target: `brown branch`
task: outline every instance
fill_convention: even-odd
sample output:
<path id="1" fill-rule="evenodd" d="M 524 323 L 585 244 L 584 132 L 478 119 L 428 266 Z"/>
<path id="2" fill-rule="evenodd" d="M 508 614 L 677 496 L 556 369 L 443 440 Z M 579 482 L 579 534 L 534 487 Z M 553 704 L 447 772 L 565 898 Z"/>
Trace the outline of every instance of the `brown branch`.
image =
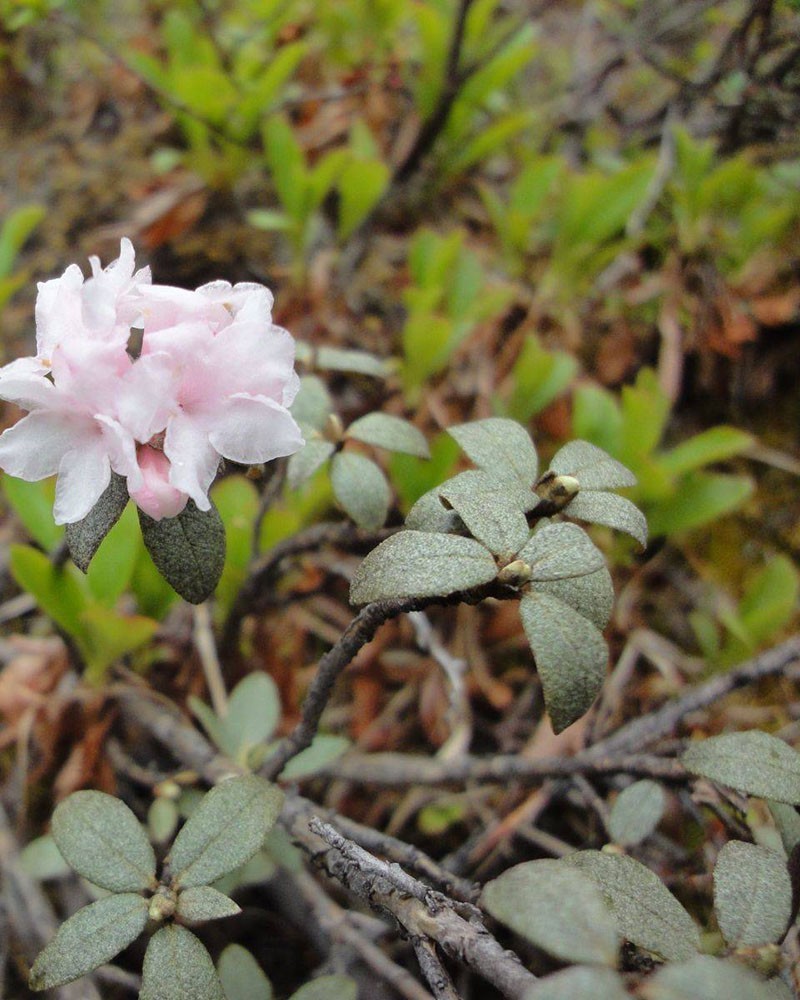
<path id="1" fill-rule="evenodd" d="M 435 944 L 423 937 L 418 937 L 411 940 L 421 970 L 432 989 L 435 1000 L 459 1000 L 459 996 L 449 975 L 443 966 L 437 954 Z"/>
<path id="2" fill-rule="evenodd" d="M 446 125 L 465 77 L 460 67 L 467 15 L 473 0 L 460 0 L 455 20 L 440 93 L 435 107 L 423 124 L 408 154 L 395 170 L 392 180 L 393 185 L 403 184 L 419 167 L 422 161 L 430 151 Z"/>
<path id="3" fill-rule="evenodd" d="M 229 657 L 235 652 L 242 621 L 249 614 L 263 610 L 274 593 L 274 586 L 283 560 L 316 550 L 323 545 L 336 545 L 352 547 L 377 544 L 398 529 L 384 529 L 376 533 L 367 533 L 348 522 L 324 522 L 312 526 L 279 543 L 252 564 L 247 578 L 240 589 L 223 626 L 220 648 L 222 658 Z"/>
<path id="4" fill-rule="evenodd" d="M 483 586 L 445 596 L 436 595 L 431 597 L 398 599 L 374 602 L 365 606 L 345 630 L 338 642 L 321 658 L 314 678 L 303 702 L 300 720 L 291 733 L 281 741 L 276 749 L 259 771 L 267 779 L 275 779 L 290 760 L 310 745 L 316 733 L 323 713 L 337 679 L 358 653 L 373 637 L 378 628 L 387 621 L 403 613 L 422 610 L 433 605 L 446 605 L 460 603 L 477 603 L 490 596 L 501 598 L 519 596 L 512 589 L 493 581 Z"/>
<path id="5" fill-rule="evenodd" d="M 428 786 L 482 782 L 536 784 L 546 779 L 573 776 L 621 773 L 670 781 L 684 781 L 688 774 L 677 760 L 662 757 L 627 754 L 590 756 L 588 750 L 571 757 L 524 758 L 518 755 L 500 755 L 492 757 L 478 757 L 466 755 L 448 761 L 417 755 L 393 753 L 359 754 L 351 752 L 318 772 L 323 776 L 362 784 L 395 787 L 418 784 Z"/>
<path id="6" fill-rule="evenodd" d="M 691 689 L 678 699 L 649 714 L 630 722 L 585 751 L 585 755 L 592 758 L 602 758 L 611 755 L 633 753 L 673 733 L 688 714 L 709 707 L 736 689 L 780 673 L 800 658 L 800 634 L 790 638 L 780 645 L 755 656 L 724 674 L 716 677 L 706 683 Z"/>
<path id="7" fill-rule="evenodd" d="M 447 954 L 461 962 L 513 1000 L 521 1000 L 538 979 L 522 965 L 516 954 L 502 948 L 498 941 L 473 917 L 468 919 L 456 912 L 445 898 L 433 893 L 404 872 L 398 873 L 397 866 L 390 866 L 350 842 L 329 825 L 318 820 L 311 823 L 311 831 L 303 822 L 292 826 L 292 834 L 328 873 L 376 909 L 392 914 L 412 939 L 424 938 L 433 941 Z"/>

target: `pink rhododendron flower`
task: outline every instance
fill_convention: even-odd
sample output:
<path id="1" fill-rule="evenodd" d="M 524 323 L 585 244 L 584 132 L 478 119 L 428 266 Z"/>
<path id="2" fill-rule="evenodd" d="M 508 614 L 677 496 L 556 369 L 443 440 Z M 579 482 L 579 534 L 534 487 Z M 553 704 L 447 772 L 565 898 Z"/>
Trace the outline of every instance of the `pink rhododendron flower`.
<path id="1" fill-rule="evenodd" d="M 209 510 L 208 491 L 223 458 L 242 464 L 261 463 L 296 452 L 304 442 L 289 409 L 299 385 L 294 369 L 294 341 L 290 334 L 271 323 L 272 294 L 261 285 L 213 282 L 194 291 L 152 284 L 149 268 L 135 270 L 133 244 L 123 239 L 119 259 L 104 269 L 91 257 L 92 276 L 86 280 L 77 265 L 71 265 L 60 278 L 40 284 L 36 308 L 37 355 L 0 367 L 0 397 L 16 403 L 31 412 L 0 436 L 0 468 L 27 481 L 58 475 L 54 514 L 58 523 L 71 523 L 86 516 L 109 483 L 112 470 L 126 478 L 130 495 L 143 511 L 156 519 L 178 515 L 190 496 L 200 510 Z M 138 359 L 128 354 L 132 326 L 141 329 L 142 345 Z"/>

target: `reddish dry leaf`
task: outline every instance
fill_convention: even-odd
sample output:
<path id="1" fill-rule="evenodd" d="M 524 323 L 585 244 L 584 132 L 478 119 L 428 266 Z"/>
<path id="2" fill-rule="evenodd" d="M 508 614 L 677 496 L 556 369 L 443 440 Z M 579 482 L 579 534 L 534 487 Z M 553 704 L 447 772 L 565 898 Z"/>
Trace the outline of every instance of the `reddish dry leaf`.
<path id="1" fill-rule="evenodd" d="M 98 701 L 92 706 L 85 705 L 87 718 L 80 742 L 75 745 L 65 763 L 57 774 L 54 784 L 55 799 L 59 801 L 74 791 L 88 787 L 110 792 L 115 791 L 115 779 L 113 770 L 104 753 L 105 741 L 112 719 L 109 713 L 100 716 L 99 711 L 103 709 Z"/>
<path id="2" fill-rule="evenodd" d="M 46 703 L 47 697 L 55 688 L 68 666 L 68 657 L 64 643 L 58 637 L 34 638 L 13 635 L 7 642 L 13 653 L 0 672 L 0 717 L 3 721 L 3 729 L 0 738 L 0 745 L 7 745 L 15 739 L 17 722 L 29 711 L 38 709 Z"/>
<path id="3" fill-rule="evenodd" d="M 441 747 L 450 735 L 451 725 L 448 719 L 451 707 L 447 684 L 440 669 L 433 661 L 429 661 L 429 669 L 419 689 L 419 719 L 425 735 L 432 746 Z"/>

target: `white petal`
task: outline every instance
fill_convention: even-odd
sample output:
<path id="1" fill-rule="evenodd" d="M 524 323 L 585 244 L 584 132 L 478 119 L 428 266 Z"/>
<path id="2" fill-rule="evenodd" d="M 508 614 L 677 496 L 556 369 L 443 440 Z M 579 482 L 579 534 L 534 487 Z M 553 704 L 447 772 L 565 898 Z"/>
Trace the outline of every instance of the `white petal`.
<path id="1" fill-rule="evenodd" d="M 142 476 L 137 456 L 136 447 L 133 437 L 119 422 L 102 414 L 98 414 L 94 417 L 99 423 L 105 446 L 113 471 L 127 478 L 129 490 L 138 489 L 142 484 Z"/>
<path id="2" fill-rule="evenodd" d="M 64 455 L 59 468 L 54 507 L 54 519 L 57 524 L 71 523 L 80 520 L 88 514 L 110 482 L 111 468 L 105 444 L 101 435 L 97 435 L 92 442 L 71 450 Z"/>
<path id="3" fill-rule="evenodd" d="M 55 474 L 58 470 L 63 456 L 70 450 L 80 445 L 82 440 L 92 440 L 92 423 L 81 420 L 69 420 L 62 414 L 44 411 L 36 411 L 26 416 L 0 436 L 0 467 L 9 474 L 28 481 L 36 481 Z"/>
<path id="4" fill-rule="evenodd" d="M 51 381 L 45 377 L 47 369 L 37 358 L 28 357 L 18 359 L 0 369 L 0 397 L 30 410 L 51 405 L 55 388 Z"/>
<path id="5" fill-rule="evenodd" d="M 206 494 L 216 475 L 219 465 L 219 455 L 209 442 L 207 431 L 200 422 L 183 415 L 179 415 L 173 418 L 168 425 L 165 438 L 164 451 L 171 463 L 170 482 L 175 488 L 189 495 L 200 510 L 208 510 L 211 505 Z"/>
<path id="6" fill-rule="evenodd" d="M 294 454 L 303 446 L 304 442 L 300 428 L 286 409 L 271 399 L 261 396 L 236 395 L 225 403 L 209 434 L 209 441 L 223 457 L 242 464 L 255 464 Z"/>

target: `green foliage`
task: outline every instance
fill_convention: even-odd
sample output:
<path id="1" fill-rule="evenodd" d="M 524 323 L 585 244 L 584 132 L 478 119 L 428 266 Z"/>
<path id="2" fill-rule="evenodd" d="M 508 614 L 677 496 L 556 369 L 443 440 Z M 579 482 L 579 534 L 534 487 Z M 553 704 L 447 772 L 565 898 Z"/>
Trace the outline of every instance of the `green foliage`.
<path id="1" fill-rule="evenodd" d="M 46 215 L 46 207 L 38 204 L 21 205 L 7 216 L 0 227 L 0 309 L 4 306 L 25 280 L 26 276 L 22 273 L 14 274 L 14 268 L 19 252 Z M 29 4 L 24 7 L 30 11 L 35 5 Z M 23 10 L 18 10 L 18 16 L 23 15 Z M 16 22 L 15 27 L 19 25 L 19 19 L 15 18 Z M 0 13 L 0 17 L 6 18 L 5 13 Z"/>
<path id="2" fill-rule="evenodd" d="M 31 538 L 46 551 L 53 551 L 64 536 L 64 527 L 55 524 L 53 516 L 53 508 L 55 493 L 55 478 L 32 482 L 28 482 L 5 474 L 2 479 L 2 488 L 5 499 Z"/>
<path id="3" fill-rule="evenodd" d="M 407 390 L 412 398 L 418 395 L 424 383 L 445 368 L 457 347 L 466 339 L 479 323 L 497 314 L 510 299 L 511 289 L 492 284 L 475 253 L 466 247 L 464 232 L 456 231 L 446 236 L 441 236 L 429 229 L 422 229 L 412 240 L 409 250 L 409 268 L 411 283 L 404 293 L 407 316 L 402 333 L 403 368 L 402 377 Z"/>
<path id="4" fill-rule="evenodd" d="M 515 420 L 524 423 L 543 410 L 558 397 L 565 393 L 573 381 L 578 369 L 578 363 L 572 354 L 558 350 L 551 351 L 544 348 L 536 335 L 532 334 L 527 337 L 508 379 L 504 396 L 499 403 L 499 409 Z"/>
<path id="5" fill-rule="evenodd" d="M 780 555 L 770 560 L 747 584 L 740 601 L 727 603 L 714 614 L 701 610 L 692 611 L 689 619 L 703 654 L 709 663 L 716 667 L 728 667 L 752 654 L 760 647 L 774 638 L 789 622 L 795 614 L 800 588 L 800 574 L 788 557 Z"/>
<path id="6" fill-rule="evenodd" d="M 61 855 L 79 874 L 112 893 L 70 916 L 36 960 L 29 975 L 32 990 L 52 988 L 74 980 L 112 959 L 141 934 L 148 922 L 167 923 L 150 938 L 145 954 L 140 998 L 152 1000 L 181 1000 L 190 996 L 199 1000 L 226 1000 L 223 987 L 206 949 L 188 929 L 172 921 L 175 916 L 192 924 L 234 915 L 240 911 L 238 905 L 209 884 L 241 865 L 258 851 L 279 814 L 283 799 L 281 790 L 253 776 L 226 779 L 205 795 L 175 839 L 158 881 L 155 854 L 137 818 L 122 801 L 98 791 L 78 791 L 59 804 L 53 816 L 52 834 Z"/>
<path id="7" fill-rule="evenodd" d="M 614 842 L 623 846 L 632 846 L 640 843 L 655 830 L 662 818 L 666 807 L 666 796 L 662 787 L 654 781 L 647 779 L 635 782 L 624 789 L 617 798 L 610 813 L 608 826 L 610 836 Z"/>
<path id="8" fill-rule="evenodd" d="M 732 948 L 753 947 L 780 941 L 788 928 L 792 913 L 792 883 L 784 857 L 764 847 L 739 841 L 730 841 L 720 851 L 714 871 L 714 903 L 718 924 L 728 946 Z"/>
<path id="9" fill-rule="evenodd" d="M 741 455 L 752 446 L 752 436 L 731 427 L 718 426 L 701 433 L 672 448 L 663 448 L 662 441 L 670 415 L 670 405 L 652 370 L 642 369 L 633 385 L 624 387 L 618 402 L 611 393 L 596 386 L 579 386 L 574 395 L 573 430 L 576 435 L 601 447 L 633 471 L 638 484 L 629 495 L 644 508 L 651 534 L 672 536 L 707 524 L 739 507 L 752 492 L 752 481 L 747 477 L 705 471 L 707 466 Z"/>
<path id="10" fill-rule="evenodd" d="M 224 949 L 219 958 L 217 969 L 227 1000 L 272 1000 L 273 994 L 271 984 L 250 952 L 238 944 L 231 944 Z"/>

